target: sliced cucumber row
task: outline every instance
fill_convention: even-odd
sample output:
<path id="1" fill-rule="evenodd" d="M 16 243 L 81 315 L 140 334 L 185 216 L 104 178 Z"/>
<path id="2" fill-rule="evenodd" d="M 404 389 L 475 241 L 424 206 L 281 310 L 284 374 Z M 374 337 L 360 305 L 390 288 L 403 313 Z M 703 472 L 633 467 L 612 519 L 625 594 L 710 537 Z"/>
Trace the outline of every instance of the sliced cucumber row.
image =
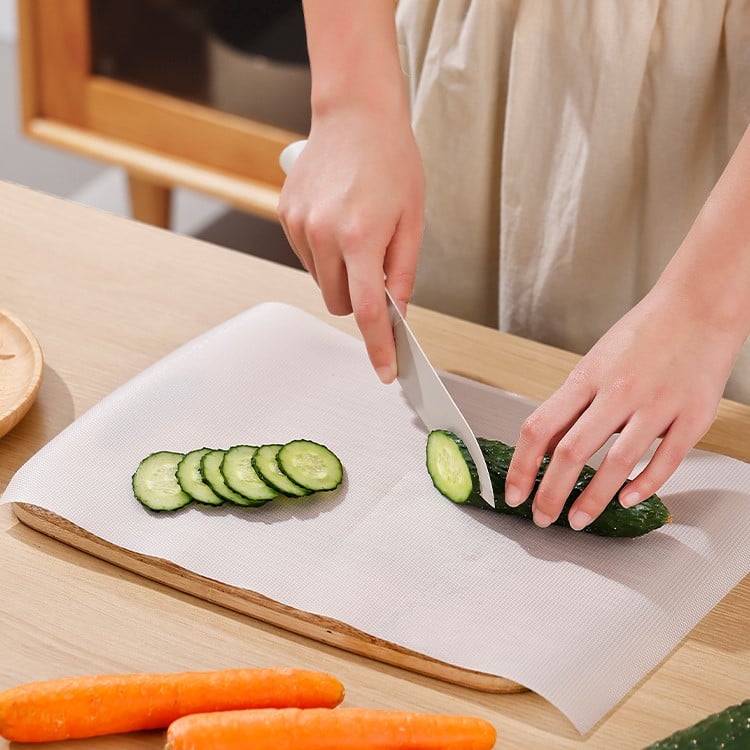
<path id="1" fill-rule="evenodd" d="M 225 450 L 205 447 L 185 453 L 162 451 L 152 453 L 141 461 L 132 478 L 133 493 L 142 504 L 153 511 L 172 511 L 183 507 L 192 501 L 216 507 L 227 502 L 246 507 L 259 507 L 279 496 L 302 497 L 321 491 L 331 491 L 339 486 L 343 478 L 343 467 L 337 456 L 325 446 L 311 440 L 295 440 L 285 444 L 237 445 Z"/>

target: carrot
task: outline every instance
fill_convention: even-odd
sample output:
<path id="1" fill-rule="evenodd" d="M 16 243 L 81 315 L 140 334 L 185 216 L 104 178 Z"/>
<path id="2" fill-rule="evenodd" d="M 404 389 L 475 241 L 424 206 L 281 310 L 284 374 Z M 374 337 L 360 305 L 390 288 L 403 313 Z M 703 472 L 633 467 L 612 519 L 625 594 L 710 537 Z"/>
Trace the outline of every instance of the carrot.
<path id="1" fill-rule="evenodd" d="M 496 731 L 490 722 L 475 717 L 352 708 L 314 708 L 308 709 L 282 708 L 233 711 L 186 716 L 172 723 L 167 732 L 167 750 L 348 750 L 479 750 L 490 750 L 496 741 Z"/>
<path id="2" fill-rule="evenodd" d="M 233 669 L 206 672 L 119 674 L 72 677 L 25 684 L 0 693 L 0 736 L 15 742 L 45 742 L 167 727 L 174 720 L 191 713 L 250 708 L 285 707 L 334 707 L 344 699 L 344 687 L 338 680 L 326 673 L 293 669 Z"/>

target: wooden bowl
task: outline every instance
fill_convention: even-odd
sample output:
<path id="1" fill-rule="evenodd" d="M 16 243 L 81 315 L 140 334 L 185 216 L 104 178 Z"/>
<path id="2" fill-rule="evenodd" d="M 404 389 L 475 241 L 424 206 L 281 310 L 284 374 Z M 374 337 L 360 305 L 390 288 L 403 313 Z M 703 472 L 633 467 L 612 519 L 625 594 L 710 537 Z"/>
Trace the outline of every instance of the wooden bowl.
<path id="1" fill-rule="evenodd" d="M 37 340 L 27 326 L 7 312 L 0 309 L 0 438 L 15 427 L 26 414 L 36 398 L 41 383 L 43 364 L 43 355 Z"/>

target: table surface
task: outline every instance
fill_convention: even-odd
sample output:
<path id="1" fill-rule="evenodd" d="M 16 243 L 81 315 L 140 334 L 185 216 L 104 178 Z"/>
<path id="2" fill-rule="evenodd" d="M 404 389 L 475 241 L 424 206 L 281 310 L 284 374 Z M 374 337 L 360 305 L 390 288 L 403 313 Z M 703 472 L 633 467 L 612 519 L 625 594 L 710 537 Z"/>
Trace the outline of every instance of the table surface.
<path id="1" fill-rule="evenodd" d="M 330 671 L 347 687 L 346 705 L 474 714 L 492 720 L 499 733 L 497 748 L 639 748 L 719 709 L 750 697 L 750 577 L 746 577 L 625 700 L 583 738 L 560 712 L 535 694 L 493 695 L 453 686 L 314 642 L 159 585 L 56 542 L 18 523 L 7 504 L 0 509 L 0 690 L 28 681 L 81 673 L 202 670 L 245 666 L 293 666 Z M 328 316 L 316 287 L 306 274 L 253 257 L 93 210 L 12 185 L 0 183 L 0 306 L 24 321 L 38 337 L 45 357 L 43 381 L 36 403 L 18 426 L 0 440 L 0 492 L 16 470 L 44 444 L 112 390 L 179 345 L 254 304 L 272 300 L 288 301 L 355 335 L 353 319 Z M 409 320 L 435 366 L 540 400 L 549 395 L 578 360 L 572 354 L 412 306 Z M 701 447 L 750 461 L 750 406 L 724 401 Z M 153 732 L 58 744 L 55 748 L 162 748 L 163 733 Z"/>

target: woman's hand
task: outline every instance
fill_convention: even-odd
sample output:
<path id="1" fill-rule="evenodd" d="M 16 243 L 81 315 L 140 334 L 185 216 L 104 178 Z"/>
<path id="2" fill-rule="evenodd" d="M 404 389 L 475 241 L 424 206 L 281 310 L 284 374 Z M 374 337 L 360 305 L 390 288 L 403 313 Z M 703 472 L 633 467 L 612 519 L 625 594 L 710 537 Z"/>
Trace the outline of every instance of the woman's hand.
<path id="1" fill-rule="evenodd" d="M 369 357 L 380 379 L 388 384 L 396 375 L 394 341 L 384 293 L 385 285 L 404 310 L 412 292 L 423 228 L 424 182 L 421 162 L 406 112 L 397 117 L 356 103 L 352 103 L 314 121 L 307 144 L 284 184 L 279 205 L 281 223 L 295 252 L 320 287 L 328 310 L 337 316 L 353 313 L 364 339 Z"/>
<path id="2" fill-rule="evenodd" d="M 583 465 L 612 436 L 619 433 L 607 452 L 594 478 L 570 509 L 568 519 L 573 528 L 582 529 L 600 513 L 616 493 L 623 506 L 633 506 L 655 492 L 668 479 L 711 424 L 738 353 L 750 332 L 750 126 L 692 227 L 651 292 L 606 333 L 580 362 L 562 387 L 524 422 L 506 481 L 506 501 L 517 506 L 529 497 L 541 458 L 547 453 L 552 457 L 533 501 L 534 521 L 546 527 L 558 517 Z M 658 437 L 664 437 L 640 475 L 620 489 L 638 462 Z"/>
<path id="3" fill-rule="evenodd" d="M 408 100 L 398 51 L 393 0 L 370 0 L 365 3 L 350 3 L 337 0 L 303 0 L 312 82 L 312 120 L 308 143 L 284 184 L 279 205 L 280 220 L 295 253 L 320 286 L 328 311 L 341 316 L 353 312 L 374 368 L 383 382 L 390 383 L 396 375 L 395 345 L 386 304 L 385 286 L 404 311 L 413 287 L 423 229 L 424 179 L 421 161 L 411 127 Z"/>
<path id="4" fill-rule="evenodd" d="M 580 530 L 597 517 L 620 488 L 657 438 L 664 437 L 650 460 L 637 477 L 619 492 L 619 500 L 626 508 L 636 504 L 658 490 L 710 426 L 737 353 L 736 335 L 708 323 L 688 296 L 657 288 L 610 329 L 578 364 L 562 387 L 535 411 L 523 425 L 507 478 L 506 499 L 513 506 L 525 501 L 531 492 L 541 457 L 546 454 L 553 456 L 533 500 L 534 522 L 544 527 L 556 520 L 584 464 L 613 435 L 619 432 L 593 479 L 568 512 L 570 527 Z"/>

